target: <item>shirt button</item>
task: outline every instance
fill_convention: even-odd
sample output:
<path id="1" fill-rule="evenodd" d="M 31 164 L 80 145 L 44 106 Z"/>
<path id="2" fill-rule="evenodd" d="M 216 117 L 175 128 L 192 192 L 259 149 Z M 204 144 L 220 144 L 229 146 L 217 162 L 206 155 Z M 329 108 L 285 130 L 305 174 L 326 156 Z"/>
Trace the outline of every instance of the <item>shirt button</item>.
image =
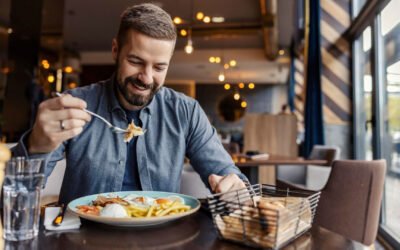
<path id="1" fill-rule="evenodd" d="M 119 164 L 122 165 L 123 164 L 123 160 L 119 160 Z"/>

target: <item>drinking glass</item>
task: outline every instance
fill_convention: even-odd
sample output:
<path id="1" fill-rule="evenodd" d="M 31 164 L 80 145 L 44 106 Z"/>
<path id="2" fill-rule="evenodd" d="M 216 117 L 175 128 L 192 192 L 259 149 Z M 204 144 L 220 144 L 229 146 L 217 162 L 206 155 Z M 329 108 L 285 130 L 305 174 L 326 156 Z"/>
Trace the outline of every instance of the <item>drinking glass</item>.
<path id="1" fill-rule="evenodd" d="M 3 224 L 4 228 L 3 232 L 3 236 L 6 240 L 17 241 L 31 239 L 38 235 L 40 213 L 40 209 L 39 205 L 41 189 L 44 182 L 44 165 L 42 159 L 29 159 L 22 157 L 18 157 L 10 159 L 6 164 L 3 191 Z"/>

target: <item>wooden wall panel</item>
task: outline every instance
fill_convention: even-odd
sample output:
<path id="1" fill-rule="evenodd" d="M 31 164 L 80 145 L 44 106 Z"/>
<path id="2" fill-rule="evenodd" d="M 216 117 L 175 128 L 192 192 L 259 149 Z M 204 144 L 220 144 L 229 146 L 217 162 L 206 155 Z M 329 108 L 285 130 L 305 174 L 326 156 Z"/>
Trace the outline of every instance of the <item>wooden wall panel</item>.
<path id="1" fill-rule="evenodd" d="M 244 135 L 244 151 L 252 150 L 256 150 L 260 152 L 278 155 L 289 156 L 298 156 L 298 150 L 296 142 L 297 134 L 297 120 L 295 115 L 279 115 L 257 114 L 248 114 L 245 116 Z M 270 167 L 259 168 L 259 182 L 262 183 L 275 184 L 275 169 Z"/>

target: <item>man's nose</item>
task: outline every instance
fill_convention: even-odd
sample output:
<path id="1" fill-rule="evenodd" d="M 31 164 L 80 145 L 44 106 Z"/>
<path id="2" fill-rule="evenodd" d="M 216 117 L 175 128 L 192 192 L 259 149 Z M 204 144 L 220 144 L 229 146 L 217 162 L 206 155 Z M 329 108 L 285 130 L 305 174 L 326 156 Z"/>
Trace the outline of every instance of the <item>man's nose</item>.
<path id="1" fill-rule="evenodd" d="M 140 72 L 138 77 L 140 81 L 141 81 L 145 84 L 149 84 L 153 83 L 153 69 L 150 67 L 144 67 L 142 71 Z"/>

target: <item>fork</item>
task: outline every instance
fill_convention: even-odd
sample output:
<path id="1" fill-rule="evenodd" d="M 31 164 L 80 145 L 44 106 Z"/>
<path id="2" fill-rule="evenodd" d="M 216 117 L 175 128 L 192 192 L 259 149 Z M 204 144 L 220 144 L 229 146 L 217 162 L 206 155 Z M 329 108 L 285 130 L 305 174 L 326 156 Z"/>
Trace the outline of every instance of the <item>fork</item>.
<path id="1" fill-rule="evenodd" d="M 118 133 L 125 133 L 128 131 L 125 129 L 120 128 L 116 126 L 115 126 L 112 124 L 107 120 L 101 116 L 93 112 L 86 109 L 84 109 L 82 110 L 93 116 L 99 119 L 105 123 L 106 123 L 108 127 L 113 131 L 111 132 Z M 63 95 L 58 92 L 54 93 L 59 97 L 60 97 Z"/>

